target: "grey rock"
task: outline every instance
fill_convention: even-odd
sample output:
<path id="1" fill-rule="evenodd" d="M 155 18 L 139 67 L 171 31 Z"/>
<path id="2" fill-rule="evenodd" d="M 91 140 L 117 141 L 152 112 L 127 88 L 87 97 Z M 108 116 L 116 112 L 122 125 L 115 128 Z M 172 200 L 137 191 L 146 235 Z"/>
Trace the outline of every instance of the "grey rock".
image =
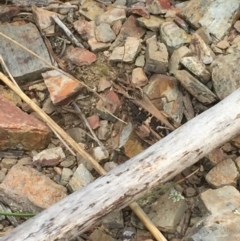
<path id="1" fill-rule="evenodd" d="M 211 65 L 212 71 L 212 80 L 215 92 L 217 96 L 221 99 L 223 99 L 230 94 L 240 87 L 240 80 L 238 76 L 240 75 L 240 70 L 237 63 L 239 63 L 240 59 L 240 54 L 239 52 L 237 53 L 231 54 L 223 56 L 219 56 Z"/>
<path id="2" fill-rule="evenodd" d="M 199 101 L 204 104 L 210 104 L 216 101 L 217 99 L 216 95 L 204 85 L 199 81 L 191 75 L 191 74 L 184 70 L 178 70 L 177 72 L 176 70 L 175 76 L 188 91 Z"/>
<path id="3" fill-rule="evenodd" d="M 119 229 L 124 227 L 124 223 L 122 211 L 114 211 L 116 212 L 112 212 L 105 217 L 104 218 L 102 221 L 103 226 L 108 229 L 113 229 L 117 228 Z"/>
<path id="4" fill-rule="evenodd" d="M 65 186 L 66 185 L 67 185 L 69 181 L 73 174 L 72 170 L 68 168 L 63 168 L 62 171 L 61 176 L 60 183 Z"/>
<path id="5" fill-rule="evenodd" d="M 176 49 L 184 45 L 185 44 L 190 43 L 191 39 L 190 35 L 188 34 L 176 24 L 173 22 L 166 22 L 162 24 L 160 28 L 160 32 L 161 38 L 163 42 L 167 47 L 170 52 L 172 52 Z"/>
<path id="6" fill-rule="evenodd" d="M 76 191 L 85 186 L 94 180 L 93 176 L 91 174 L 86 168 L 83 164 L 80 164 L 74 173 L 73 176 L 70 180 L 68 185 L 72 192 Z"/>
<path id="7" fill-rule="evenodd" d="M 92 0 L 87 0 L 89 1 L 84 1 L 79 10 L 80 13 L 89 20 L 95 21 L 100 14 L 101 16 L 104 12 L 104 9 L 100 7 L 98 3 L 96 1 Z"/>
<path id="8" fill-rule="evenodd" d="M 197 77 L 201 82 L 205 84 L 210 80 L 211 76 L 210 72 L 207 70 L 205 65 L 196 58 L 198 57 L 193 56 L 191 57 L 185 57 L 181 59 L 181 64 L 185 67 Z"/>
<path id="9" fill-rule="evenodd" d="M 135 62 L 135 66 L 139 67 L 143 67 L 145 64 L 145 56 L 143 55 L 141 55 L 137 57 Z"/>
<path id="10" fill-rule="evenodd" d="M 105 42 L 103 43 L 112 42 L 114 39 L 115 41 L 116 36 L 112 29 L 111 28 L 109 24 L 105 23 L 100 23 L 99 25 L 95 27 L 95 33 L 96 39 L 100 42 Z"/>
<path id="11" fill-rule="evenodd" d="M 155 73 L 164 74 L 167 72 L 168 66 L 168 54 L 166 46 L 162 43 L 158 43 L 156 37 L 156 35 L 154 35 L 154 36 L 147 40 L 147 47 L 145 55 L 146 57 L 146 63 L 144 67 L 144 71 L 147 73 Z"/>
<path id="12" fill-rule="evenodd" d="M 3 158 L 1 162 L 3 168 L 5 168 L 9 169 L 17 163 L 17 159 L 5 158 Z"/>
<path id="13" fill-rule="evenodd" d="M 230 159 L 227 159 L 221 162 L 210 171 L 206 176 L 206 181 L 212 186 L 216 188 L 223 187 L 221 186 L 228 185 L 236 185 L 237 177 L 238 179 L 239 174 L 236 167 L 235 163 Z"/>
<path id="14" fill-rule="evenodd" d="M 72 128 L 67 130 L 66 132 L 78 143 L 85 143 L 86 141 L 86 133 L 83 129 L 76 127 L 77 128 Z"/>

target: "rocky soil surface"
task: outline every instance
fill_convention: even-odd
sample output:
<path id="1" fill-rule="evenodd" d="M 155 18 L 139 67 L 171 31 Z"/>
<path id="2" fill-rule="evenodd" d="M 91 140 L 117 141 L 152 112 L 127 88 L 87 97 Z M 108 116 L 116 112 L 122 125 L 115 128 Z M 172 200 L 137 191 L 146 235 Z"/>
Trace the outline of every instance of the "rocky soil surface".
<path id="1" fill-rule="evenodd" d="M 141 152 L 199 114 L 210 108 L 240 87 L 239 75 L 240 45 L 240 0 L 197 0 L 181 1 L 159 0 L 110 0 L 36 1 L 32 0 L 24 1 L 13 0 L 6 4 L 0 5 L 0 49 L 2 71 L 9 76 L 13 76 L 16 85 L 43 111 L 49 116 L 108 172 Z M 70 194 L 94 181 L 99 175 L 92 165 L 79 154 L 74 152 L 43 120 L 39 111 L 28 103 L 23 102 L 15 92 L 2 83 L 0 92 L 0 212 L 0 237 L 5 235 L 24 221 L 27 217 L 11 217 L 2 212 L 20 212 L 37 214 Z M 159 184 L 159 188 L 137 201 L 154 224 L 163 234 L 166 240 L 203 241 L 226 240 L 240 240 L 240 195 L 239 191 L 240 153 L 240 136 L 237 137 L 212 151 L 204 158 L 185 170 L 168 183 Z M 75 240 L 108 241 L 123 240 L 146 241 L 155 240 L 131 210 L 127 207 L 105 217 L 98 226 L 92 227 L 85 233 L 78 236 Z"/>

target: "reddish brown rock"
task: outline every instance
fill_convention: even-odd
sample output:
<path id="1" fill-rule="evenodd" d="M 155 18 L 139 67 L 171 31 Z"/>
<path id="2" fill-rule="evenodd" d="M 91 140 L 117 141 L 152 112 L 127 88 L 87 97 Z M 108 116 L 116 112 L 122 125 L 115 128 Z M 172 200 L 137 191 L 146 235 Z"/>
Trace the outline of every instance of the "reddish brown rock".
<path id="1" fill-rule="evenodd" d="M 44 148 L 49 142 L 51 137 L 51 132 L 49 128 L 45 124 L 31 116 L 23 112 L 17 107 L 13 104 L 7 100 L 0 96 L 0 149 L 2 150 L 10 148 L 17 148 L 27 150 L 35 150 Z"/>
<path id="2" fill-rule="evenodd" d="M 96 129 L 100 126 L 100 122 L 99 117 L 98 115 L 93 115 L 89 117 L 88 116 L 87 120 L 92 129 Z"/>
<path id="3" fill-rule="evenodd" d="M 73 48 L 67 53 L 66 58 L 68 60 L 72 63 L 77 65 L 78 66 L 89 65 L 94 62 L 96 61 L 96 55 L 93 53 L 83 48 L 75 47 L 77 48 Z"/>
<path id="4" fill-rule="evenodd" d="M 83 87 L 77 79 L 71 78 L 66 76 L 59 72 L 55 70 L 53 70 L 42 74 L 43 78 L 46 85 L 50 94 L 50 97 L 54 105 L 61 104 L 67 104 L 70 100 L 76 96 L 82 91 Z"/>
<path id="5" fill-rule="evenodd" d="M 2 183 L 1 182 L 0 188 L 7 196 L 9 191 L 10 193 L 14 192 L 19 199 L 19 200 L 23 200 L 27 199 L 34 205 L 44 209 L 49 207 L 58 201 L 62 199 L 67 196 L 66 188 L 53 182 L 51 179 L 40 173 L 36 170 L 28 166 L 15 165 L 8 173 L 8 174 Z"/>

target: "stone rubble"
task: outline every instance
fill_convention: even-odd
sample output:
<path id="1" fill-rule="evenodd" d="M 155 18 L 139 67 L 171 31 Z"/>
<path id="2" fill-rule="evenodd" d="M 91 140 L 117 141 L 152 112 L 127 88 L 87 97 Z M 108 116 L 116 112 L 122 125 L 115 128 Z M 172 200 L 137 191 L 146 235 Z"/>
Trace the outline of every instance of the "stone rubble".
<path id="1" fill-rule="evenodd" d="M 132 122 L 115 129 L 119 122 L 113 115 L 122 118 L 121 113 L 123 106 L 122 95 L 114 88 L 114 84 L 120 82 L 119 78 L 110 74 L 110 65 L 129 76 L 128 87 L 141 88 L 155 107 L 179 126 L 224 98 L 239 88 L 238 71 L 238 64 L 240 56 L 240 23 L 239 18 L 240 0 L 193 0 L 177 2 L 168 0 L 110 1 L 80 0 L 73 20 L 69 21 L 72 8 L 60 8 L 59 13 L 34 7 L 34 14 L 40 27 L 47 36 L 55 33 L 54 26 L 51 16 L 56 14 L 61 19 L 66 19 L 74 35 L 83 41 L 85 49 L 70 45 L 65 41 L 66 50 L 61 59 L 67 62 L 66 67 L 103 97 L 99 100 L 92 96 L 84 104 L 86 91 L 78 79 L 70 75 L 66 76 L 55 70 L 49 71 L 49 67 L 31 56 L 14 50 L 14 60 L 10 50 L 3 48 L 5 52 L 0 52 L 7 64 L 10 71 L 26 91 L 33 101 L 62 125 L 64 120 L 66 132 L 78 143 L 86 148 L 89 153 L 109 171 L 124 161 L 120 159 L 122 149 L 127 159 L 133 157 L 144 150 L 151 141 L 148 134 L 156 131 L 146 128 L 148 119 L 135 131 Z M 67 191 L 72 192 L 78 190 L 94 180 L 92 168 L 78 153 L 76 157 L 70 155 L 60 142 L 53 139 L 50 144 L 51 132 L 43 123 L 32 117 L 33 113 L 29 107 L 11 94 L 2 93 L 0 88 L 0 136 L 10 136 L 8 139 L 1 138 L 0 149 L 16 148 L 29 151 L 30 159 L 23 159 L 0 157 L 0 201 L 6 204 L 10 201 L 18 209 L 37 213 L 53 204 L 67 195 Z M 151 205 L 144 206 L 144 210 L 157 227 L 172 241 L 226 240 L 239 240 L 239 217 L 240 209 L 239 186 L 240 159 L 239 155 L 240 137 L 236 136 L 231 142 L 210 152 L 208 156 L 201 160 L 199 172 L 176 187 L 167 189 L 163 195 L 159 195 Z M 144 228 L 143 224 L 132 215 L 128 209 L 111 213 L 103 219 L 101 228 L 95 228 L 89 237 L 93 241 L 118 240 L 121 232 L 135 234 L 133 241 L 146 240 L 150 241 L 152 237 Z M 24 33 L 25 38 L 33 39 L 34 49 L 50 63 L 50 58 L 38 32 L 33 24 L 21 24 L 17 22 L 16 26 L 12 24 L 0 25 L 0 31 L 24 43 L 24 37 L 19 35 L 19 31 Z M 60 106 L 65 105 L 67 109 L 74 98 L 83 106 L 88 122 L 97 135 L 98 139 L 106 143 L 106 150 L 91 141 L 86 133 L 82 120 L 76 120 L 76 112 L 60 117 L 65 111 Z M 28 86 L 26 82 L 37 80 L 41 74 L 45 82 Z M 94 81 L 88 81 L 81 69 L 89 74 L 93 73 Z M 183 178 L 191 173 L 190 169 L 183 172 L 175 180 Z M 103 67 L 98 64 L 102 61 L 101 54 L 109 63 Z M 12 226 L 2 225 L 4 218 L 0 223 L 0 231 Z M 21 56 L 25 56 L 26 62 L 18 60 Z M 125 226 L 128 218 L 131 224 L 129 228 Z M 65 2 L 64 6 L 71 6 L 72 2 Z M 7 41 L 0 37 L 7 49 Z M 185 227 L 186 220 L 189 220 L 189 226 Z M 14 69 L 10 62 L 19 67 Z M 26 29 L 32 34 L 29 38 Z M 25 200 L 19 204 L 18 199 Z M 161 134 L 158 139 L 166 136 Z M 13 118 L 8 113 L 14 113 Z M 38 155 L 36 150 L 42 150 Z M 27 115 L 23 110 L 32 114 Z M 53 150 L 60 149 L 61 153 Z"/>

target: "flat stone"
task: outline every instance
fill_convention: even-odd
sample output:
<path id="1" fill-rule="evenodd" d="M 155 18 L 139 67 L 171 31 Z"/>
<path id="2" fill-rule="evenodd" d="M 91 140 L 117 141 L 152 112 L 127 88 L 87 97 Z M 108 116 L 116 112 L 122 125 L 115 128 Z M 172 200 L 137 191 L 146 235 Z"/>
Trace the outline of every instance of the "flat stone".
<path id="1" fill-rule="evenodd" d="M 212 72 L 212 80 L 215 92 L 217 96 L 221 99 L 223 99 L 240 87 L 240 80 L 238 77 L 240 73 L 240 71 L 237 64 L 240 60 L 240 53 L 238 52 L 236 53 L 235 53 L 217 57 L 215 61 L 211 64 Z"/>
<path id="2" fill-rule="evenodd" d="M 65 167 L 62 169 L 60 183 L 64 186 L 66 186 L 73 175 L 73 173 L 71 169 L 69 168 L 65 168 Z"/>
<path id="3" fill-rule="evenodd" d="M 47 98 L 44 102 L 42 108 L 43 111 L 47 114 L 52 114 L 57 108 L 52 102 L 51 98 Z"/>
<path id="4" fill-rule="evenodd" d="M 114 23 L 115 22 L 119 20 L 124 21 L 126 18 L 126 10 L 123 8 L 118 8 L 116 7 L 109 10 L 98 16 L 97 20 L 96 21 L 98 24 L 103 22 L 106 23 L 107 23 L 112 26 Z"/>
<path id="5" fill-rule="evenodd" d="M 87 120 L 90 126 L 93 130 L 97 129 L 100 125 L 100 120 L 98 115 L 93 115 L 89 117 L 88 116 Z"/>
<path id="6" fill-rule="evenodd" d="M 65 157 L 65 153 L 63 151 L 61 147 L 53 147 L 55 148 L 51 148 L 44 150 L 37 154 L 33 156 L 33 161 L 34 165 L 38 166 L 55 166 L 59 164 Z"/>
<path id="7" fill-rule="evenodd" d="M 111 133 L 111 126 L 108 122 L 107 120 L 101 120 L 99 124 L 100 124 L 97 134 L 97 135 L 100 141 L 101 140 L 106 140 L 110 137 Z"/>
<path id="8" fill-rule="evenodd" d="M 86 133 L 83 129 L 79 127 L 74 127 L 76 128 L 68 128 L 70 129 L 66 130 L 67 134 L 68 134 L 78 143 L 85 143 L 86 141 Z"/>
<path id="9" fill-rule="evenodd" d="M 102 51 L 108 49 L 111 45 L 111 43 L 103 43 L 98 41 L 94 38 L 92 38 L 88 40 L 88 43 L 90 47 L 91 51 L 96 52 Z"/>
<path id="10" fill-rule="evenodd" d="M 96 39 L 100 42 L 105 42 L 103 43 L 112 42 L 114 39 L 115 41 L 116 36 L 114 32 L 111 28 L 109 24 L 107 23 L 101 22 L 103 23 L 100 23 L 97 27 L 96 25 L 95 32 Z"/>
<path id="11" fill-rule="evenodd" d="M 229 42 L 225 40 L 221 40 L 223 41 L 219 41 L 216 46 L 221 49 L 225 50 L 226 49 L 230 46 Z"/>
<path id="12" fill-rule="evenodd" d="M 122 61 L 128 63 L 133 63 L 135 59 L 141 48 L 141 44 L 139 39 L 134 37 L 127 37 L 125 44 L 123 47 L 116 47 L 113 51 L 109 59 L 110 61 L 114 62 L 118 61 Z"/>
<path id="13" fill-rule="evenodd" d="M 217 148 L 217 149 L 212 150 L 207 156 L 210 162 L 215 166 L 221 162 L 225 159 L 225 155 L 222 149 L 221 148 Z"/>
<path id="14" fill-rule="evenodd" d="M 233 15 L 239 10 L 240 4 L 239 0 L 224 1 L 220 0 L 216 0 L 211 3 L 208 3 L 205 7 L 206 12 L 204 13 L 203 17 L 199 20 L 199 24 L 206 27 L 211 35 L 212 35 L 218 40 L 223 38 L 223 37 L 226 33 L 231 27 L 233 23 L 234 19 Z"/>
<path id="15" fill-rule="evenodd" d="M 83 87 L 77 79 L 66 76 L 59 72 L 55 70 L 54 70 L 43 73 L 42 74 L 43 78 L 46 85 L 50 94 L 50 97 L 54 105 L 62 104 L 66 104 L 79 94 L 83 89 Z"/>
<path id="16" fill-rule="evenodd" d="M 166 22 L 161 25 L 160 30 L 161 40 L 162 38 L 163 43 L 165 43 L 169 51 L 172 52 L 176 49 L 184 45 L 185 44 L 190 43 L 191 39 L 190 35 L 185 32 L 184 30 L 179 27 L 173 22 Z"/>
<path id="17" fill-rule="evenodd" d="M 11 169 L 13 165 L 14 166 L 17 162 L 17 159 L 5 158 L 4 157 L 1 161 L 2 167 L 4 168 Z"/>
<path id="18" fill-rule="evenodd" d="M 204 26 L 200 28 L 194 33 L 197 33 L 203 40 L 207 45 L 210 45 L 213 41 L 213 40 L 210 34 L 209 33 L 208 29 Z"/>
<path id="19" fill-rule="evenodd" d="M 122 27 L 120 32 L 117 37 L 113 43 L 110 48 L 110 50 L 112 50 L 116 47 L 118 46 L 122 46 L 125 42 L 128 36 L 129 37 L 134 37 L 138 39 L 139 39 L 145 34 L 145 30 L 142 28 L 138 26 L 136 19 L 132 14 L 124 23 Z"/>
<path id="20" fill-rule="evenodd" d="M 76 191 L 92 182 L 94 179 L 90 172 L 89 172 L 83 164 L 80 164 L 74 173 L 73 176 L 70 180 L 68 185 L 72 192 Z"/>
<path id="21" fill-rule="evenodd" d="M 176 71 L 180 69 L 180 62 L 183 57 L 190 56 L 191 54 L 191 53 L 190 49 L 185 46 L 183 46 L 175 50 L 174 51 L 170 58 L 169 63 L 169 71 L 171 74 L 175 74 Z"/>
<path id="22" fill-rule="evenodd" d="M 182 95 L 178 88 L 178 84 L 175 78 L 174 77 L 166 76 L 168 75 L 154 74 L 156 75 L 152 75 L 147 86 L 144 87 L 144 91 L 148 96 L 151 101 L 160 111 L 163 110 L 172 118 L 178 123 L 180 123 L 182 119 L 184 109 Z"/>
<path id="23" fill-rule="evenodd" d="M 234 24 L 234 28 L 238 31 L 236 32 L 240 32 L 240 21 L 239 20 L 235 22 L 237 23 Z"/>
<path id="24" fill-rule="evenodd" d="M 131 123 L 127 123 L 129 124 L 125 125 L 120 136 L 120 141 L 119 148 L 123 147 L 124 148 L 124 152 L 127 157 L 131 158 L 142 152 L 146 147 L 144 144 L 136 134 Z"/>
<path id="25" fill-rule="evenodd" d="M 74 28 L 81 36 L 84 40 L 88 40 L 92 38 L 95 38 L 95 22 L 93 21 L 88 21 L 84 19 L 82 19 L 75 21 L 73 24 Z"/>
<path id="26" fill-rule="evenodd" d="M 139 15 L 145 18 L 149 18 L 150 16 L 148 11 L 145 6 L 145 3 L 143 2 L 138 2 L 134 4 L 129 9 L 129 11 L 130 13 Z"/>
<path id="27" fill-rule="evenodd" d="M 102 77 L 99 81 L 98 87 L 98 91 L 101 92 L 111 87 L 112 85 L 110 81 L 109 81 L 104 77 Z"/>
<path id="28" fill-rule="evenodd" d="M 143 209 L 156 227 L 162 231 L 170 233 L 173 233 L 175 230 L 177 225 L 180 221 L 184 213 L 187 209 L 187 205 L 185 199 L 178 199 L 178 201 L 173 201 L 170 197 L 173 192 L 177 194 L 176 190 L 171 189 L 161 196 L 153 203 L 147 208 L 143 207 Z"/>
<path id="29" fill-rule="evenodd" d="M 98 147 L 100 146 L 93 148 L 93 156 L 96 161 L 99 162 L 103 160 L 105 160 L 109 158 L 109 154 L 107 150 L 102 148 L 103 147 Z"/>
<path id="30" fill-rule="evenodd" d="M 175 76 L 188 91 L 199 101 L 204 104 L 210 104 L 218 100 L 215 94 L 199 81 L 191 75 L 191 74 L 184 70 L 178 70 L 177 72 L 176 70 Z"/>
<path id="31" fill-rule="evenodd" d="M 156 35 L 154 35 L 154 36 L 147 40 L 147 47 L 145 55 L 146 57 L 146 63 L 144 67 L 144 71 L 147 73 L 155 73 L 164 74 L 167 72 L 168 66 L 168 54 L 166 46 L 162 43 L 158 43 L 156 37 Z"/>
<path id="32" fill-rule="evenodd" d="M 17 45 L 2 37 L 0 37 L 1 46 L 0 50 L 0 54 L 4 60 L 9 70 L 14 78 L 22 83 L 35 80 L 41 77 L 41 73 L 48 70 L 49 66 L 23 49 L 17 46 Z M 51 62 L 48 51 L 38 30 L 34 24 L 30 23 L 25 23 L 24 25 L 22 21 L 19 22 L 15 21 L 14 24 L 8 24 L 10 23 L 0 25 L 0 32 L 6 35 L 32 51 L 45 60 L 49 63 Z M 13 52 L 15 54 L 9 54 Z"/>
<path id="33" fill-rule="evenodd" d="M 4 150 L 10 148 L 15 148 L 27 150 L 35 150 L 42 149 L 47 146 L 50 140 L 51 136 L 51 132 L 49 128 L 42 122 L 31 116 L 23 112 L 17 107 L 13 104 L 7 100 L 0 96 L 0 137 L 1 135 L 0 144 L 0 150 Z"/>
<path id="34" fill-rule="evenodd" d="M 105 219 L 102 220 L 102 224 L 105 228 L 110 229 L 115 229 L 115 228 L 119 229 L 124 227 L 124 223 L 122 211 L 120 210 L 121 211 L 116 211 L 112 212 L 103 218 Z"/>
<path id="35" fill-rule="evenodd" d="M 135 66 L 140 67 L 144 67 L 145 63 L 145 56 L 144 55 L 140 55 L 136 58 L 135 65 Z"/>
<path id="36" fill-rule="evenodd" d="M 235 163 L 230 159 L 227 159 L 221 162 L 210 171 L 205 177 L 207 182 L 212 186 L 216 188 L 223 187 L 221 186 L 227 185 L 231 185 L 235 186 L 239 174 L 236 167 Z"/>
<path id="37" fill-rule="evenodd" d="M 74 165 L 75 161 L 75 157 L 71 156 L 69 158 L 68 156 L 65 160 L 61 161 L 60 166 L 66 168 L 68 168 Z"/>
<path id="38" fill-rule="evenodd" d="M 4 172 L 0 170 L 0 183 L 2 183 L 5 178 L 5 176 L 6 176 Z"/>
<path id="39" fill-rule="evenodd" d="M 81 14 L 89 20 L 95 21 L 98 16 L 103 14 L 104 13 L 104 9 L 102 8 L 100 3 L 93 0 L 86 0 L 88 1 L 84 1 L 79 10 L 80 14 Z"/>
<path id="40" fill-rule="evenodd" d="M 9 191 L 9 199 L 13 192 L 17 197 L 17 202 L 22 203 L 18 201 L 20 200 L 24 201 L 26 199 L 34 205 L 43 209 L 45 209 L 51 206 L 55 203 L 67 196 L 66 189 L 60 185 L 57 184 L 47 177 L 29 166 L 15 165 L 11 169 L 4 180 L 0 185 L 0 189 L 4 192 L 7 197 Z"/>
<path id="41" fill-rule="evenodd" d="M 146 8 L 150 13 L 155 14 L 165 14 L 170 8 L 171 10 L 171 5 L 170 0 L 147 0 L 146 3 Z"/>
<path id="42" fill-rule="evenodd" d="M 152 31 L 157 32 L 158 32 L 160 27 L 165 21 L 163 18 L 155 17 L 157 16 L 150 15 L 149 18 L 141 17 L 137 19 L 138 22 L 141 27 L 143 27 L 147 28 Z"/>
<path id="43" fill-rule="evenodd" d="M 205 65 L 194 56 L 190 57 L 185 57 L 181 59 L 181 64 L 197 77 L 201 82 L 205 84 L 210 80 L 211 76 L 210 72 L 207 70 Z"/>
<path id="44" fill-rule="evenodd" d="M 134 68 L 132 72 L 132 76 L 131 80 L 134 85 L 140 87 L 144 86 L 148 83 L 148 79 L 143 69 L 141 68 L 135 68 L 135 70 Z"/>
<path id="45" fill-rule="evenodd" d="M 97 58 L 95 54 L 84 48 L 74 47 L 76 48 L 71 48 L 67 53 L 65 57 L 66 59 L 67 60 L 74 64 L 78 66 L 89 65 L 96 61 Z"/>
<path id="46" fill-rule="evenodd" d="M 104 99 L 105 100 L 101 99 L 97 102 L 96 109 L 96 111 L 100 116 L 103 120 L 104 119 L 111 121 L 115 121 L 116 120 L 115 117 L 110 114 L 106 111 L 107 109 L 110 113 L 114 114 L 118 111 L 121 105 L 120 99 L 119 98 L 117 94 L 112 90 L 111 90 L 105 95 Z"/>

